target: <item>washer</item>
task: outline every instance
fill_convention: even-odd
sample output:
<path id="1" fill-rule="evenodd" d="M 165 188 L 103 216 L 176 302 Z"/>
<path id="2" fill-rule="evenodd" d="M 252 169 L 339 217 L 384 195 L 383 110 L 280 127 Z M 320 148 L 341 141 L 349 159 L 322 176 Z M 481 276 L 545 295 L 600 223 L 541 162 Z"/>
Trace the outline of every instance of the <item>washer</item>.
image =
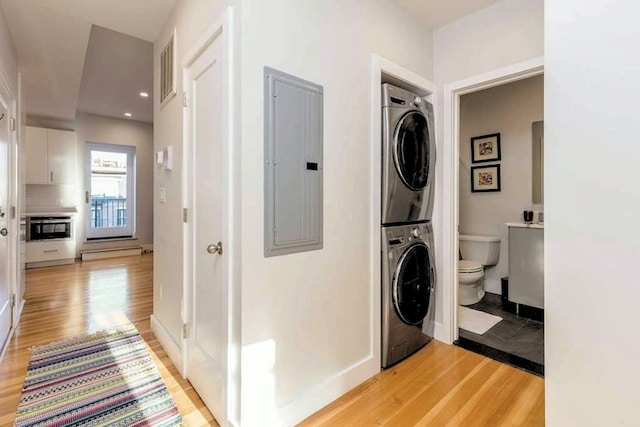
<path id="1" fill-rule="evenodd" d="M 433 108 L 432 104 L 415 94 L 389 84 L 382 84 L 382 90 L 383 134 L 382 149 L 382 224 L 398 224 L 411 222 L 428 221 L 432 219 L 436 152 L 435 141 Z"/>
<path id="2" fill-rule="evenodd" d="M 435 308 L 435 290 L 436 276 L 432 228 L 429 223 L 382 227 L 382 368 L 389 367 L 410 355 L 426 344 L 433 335 Z"/>

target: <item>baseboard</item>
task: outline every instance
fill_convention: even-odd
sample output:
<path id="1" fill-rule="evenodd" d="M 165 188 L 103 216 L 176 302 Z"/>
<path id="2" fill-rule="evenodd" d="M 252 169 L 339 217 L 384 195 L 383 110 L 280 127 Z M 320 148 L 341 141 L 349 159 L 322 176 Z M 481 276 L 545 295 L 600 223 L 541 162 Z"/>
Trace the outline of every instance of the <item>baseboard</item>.
<path id="1" fill-rule="evenodd" d="M 56 260 L 48 261 L 44 261 L 25 263 L 25 269 L 29 269 L 47 267 L 66 265 L 73 264 L 75 263 L 75 258 L 69 258 L 65 259 Z"/>
<path id="2" fill-rule="evenodd" d="M 171 336 L 166 328 L 156 316 L 152 315 L 150 317 L 151 328 L 154 335 L 165 351 L 180 374 L 184 377 L 183 362 L 183 353 L 181 348 Z"/>
<path id="3" fill-rule="evenodd" d="M 319 410 L 341 396 L 380 372 L 381 368 L 378 359 L 370 355 L 366 358 L 358 362 L 323 382 L 306 390 L 300 394 L 296 400 L 285 405 L 277 409 L 276 417 L 281 425 L 295 425 Z"/>
<path id="4" fill-rule="evenodd" d="M 15 330 L 15 327 L 10 329 L 8 336 L 4 345 L 0 350 L 0 367 L 2 364 L 3 360 L 6 353 Z"/>
<path id="5" fill-rule="evenodd" d="M 449 331 L 447 331 L 442 323 L 438 322 L 434 322 L 434 339 L 447 344 L 452 344 L 452 341 L 449 335 Z"/>
<path id="6" fill-rule="evenodd" d="M 16 329 L 20 322 L 22 312 L 24 308 L 26 302 L 23 298 L 19 305 L 16 315 L 16 320 L 9 333 L 3 348 L 1 349 L 0 354 L 0 365 L 1 365 L 12 338 Z"/>
<path id="7" fill-rule="evenodd" d="M 130 256 L 138 256 L 142 254 L 142 247 L 137 247 L 119 248 L 115 248 L 95 250 L 81 251 L 81 260 L 84 261 L 102 259 L 121 257 Z"/>
<path id="8" fill-rule="evenodd" d="M 16 325 L 19 324 L 21 317 L 23 311 L 26 303 L 26 299 L 22 299 L 19 305 L 19 307 L 17 311 L 17 320 Z"/>

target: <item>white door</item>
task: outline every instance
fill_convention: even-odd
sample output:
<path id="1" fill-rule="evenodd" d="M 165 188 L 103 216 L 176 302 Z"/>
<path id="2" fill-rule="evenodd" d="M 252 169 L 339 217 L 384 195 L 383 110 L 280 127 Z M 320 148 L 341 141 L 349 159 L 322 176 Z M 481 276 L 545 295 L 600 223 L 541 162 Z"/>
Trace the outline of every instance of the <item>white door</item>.
<path id="1" fill-rule="evenodd" d="M 8 276 L 9 272 L 9 253 L 8 248 L 9 237 L 7 237 L 9 226 L 9 201 L 8 196 L 9 174 L 9 123 L 10 121 L 8 109 L 0 104 L 0 117 L 4 117 L 0 120 L 0 354 L 3 349 L 10 331 L 12 319 L 9 284 Z"/>
<path id="2" fill-rule="evenodd" d="M 186 142 L 185 167 L 187 175 L 187 204 L 188 208 L 186 265 L 190 266 L 187 278 L 186 317 L 187 329 L 185 374 L 213 415 L 222 425 L 226 424 L 226 387 L 228 338 L 227 327 L 227 316 L 228 254 L 225 247 L 228 219 L 226 213 L 228 196 L 227 191 L 227 130 L 225 126 L 226 111 L 225 100 L 227 95 L 223 36 L 218 35 L 195 59 L 185 70 L 184 82 L 187 101 L 185 112 Z"/>

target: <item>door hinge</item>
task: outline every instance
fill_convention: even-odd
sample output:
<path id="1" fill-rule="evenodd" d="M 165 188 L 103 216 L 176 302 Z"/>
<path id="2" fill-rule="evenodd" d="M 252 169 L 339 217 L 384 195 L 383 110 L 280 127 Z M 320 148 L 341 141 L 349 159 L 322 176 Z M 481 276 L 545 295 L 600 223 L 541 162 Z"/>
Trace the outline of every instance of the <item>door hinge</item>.
<path id="1" fill-rule="evenodd" d="M 15 219 L 17 214 L 17 211 L 15 206 L 11 206 L 10 211 L 10 213 L 11 219 Z"/>
<path id="2" fill-rule="evenodd" d="M 10 121 L 10 129 L 11 131 L 15 131 L 16 129 L 16 120 L 15 118 L 11 118 Z"/>
<path id="3" fill-rule="evenodd" d="M 13 309 L 16 305 L 16 295 L 14 294 L 12 294 L 10 298 L 10 305 Z"/>
<path id="4" fill-rule="evenodd" d="M 182 328 L 182 338 L 185 339 L 186 339 L 188 335 L 187 332 L 187 326 L 189 326 L 185 323 Z"/>
<path id="5" fill-rule="evenodd" d="M 187 208 L 183 208 L 183 222 L 186 223 L 188 222 L 188 210 Z"/>
<path id="6" fill-rule="evenodd" d="M 185 92 L 187 91 L 183 92 L 183 105 L 184 107 L 188 107 L 187 96 L 187 92 Z"/>

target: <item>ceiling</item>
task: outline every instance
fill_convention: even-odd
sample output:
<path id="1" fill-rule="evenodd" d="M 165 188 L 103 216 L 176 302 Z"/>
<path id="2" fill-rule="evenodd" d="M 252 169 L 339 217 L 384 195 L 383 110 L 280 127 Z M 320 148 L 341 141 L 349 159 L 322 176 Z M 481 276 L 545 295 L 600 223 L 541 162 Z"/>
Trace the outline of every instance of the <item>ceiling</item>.
<path id="1" fill-rule="evenodd" d="M 66 121 L 74 121 L 77 111 L 126 119 L 124 112 L 130 112 L 132 120 L 152 122 L 153 47 L 153 43 L 177 0 L 0 0 L 18 56 L 25 96 L 26 112 L 30 115 Z M 150 94 L 145 100 L 138 94 L 143 91 Z"/>
<path id="2" fill-rule="evenodd" d="M 477 11 L 497 1 L 498 0 L 451 0 L 447 1 L 439 0 L 392 0 L 397 4 L 426 25 L 433 29 L 446 25 L 467 15 Z"/>
<path id="3" fill-rule="evenodd" d="M 124 112 L 132 113 L 129 119 L 149 122 L 153 120 L 153 43 L 178 0 L 0 0 L 10 32 L 17 50 L 25 96 L 26 111 L 28 115 L 74 122 L 77 111 L 126 119 Z M 392 0 L 431 28 L 440 27 L 487 6 L 497 0 L 458 0 L 446 2 L 439 0 Z M 139 97 L 142 90 L 150 94 L 148 98 Z"/>

